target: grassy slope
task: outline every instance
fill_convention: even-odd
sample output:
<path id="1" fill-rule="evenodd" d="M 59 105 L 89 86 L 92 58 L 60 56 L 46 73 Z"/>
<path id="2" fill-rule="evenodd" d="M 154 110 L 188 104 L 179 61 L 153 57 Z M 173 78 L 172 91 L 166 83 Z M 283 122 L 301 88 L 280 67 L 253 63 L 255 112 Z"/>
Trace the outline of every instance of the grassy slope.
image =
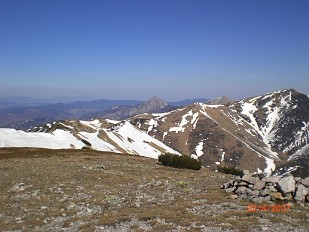
<path id="1" fill-rule="evenodd" d="M 291 212 L 283 213 L 260 212 L 256 213 L 246 213 L 249 202 L 229 199 L 227 193 L 218 187 L 229 180 L 231 176 L 215 173 L 205 168 L 199 171 L 184 170 L 165 167 L 158 164 L 152 159 L 127 155 L 122 155 L 84 150 L 56 150 L 21 148 L 15 149 L 0 149 L 0 231 L 9 230 L 46 231 L 77 231 L 105 231 L 122 230 L 143 231 L 147 230 L 158 231 L 177 230 L 184 229 L 192 231 L 223 231 L 232 229 L 238 231 L 258 231 L 267 228 L 271 231 L 282 231 L 297 227 L 301 229 L 309 226 L 308 217 L 308 208 L 302 208 L 292 207 Z M 13 190 L 13 186 L 19 183 L 24 183 L 23 189 Z"/>

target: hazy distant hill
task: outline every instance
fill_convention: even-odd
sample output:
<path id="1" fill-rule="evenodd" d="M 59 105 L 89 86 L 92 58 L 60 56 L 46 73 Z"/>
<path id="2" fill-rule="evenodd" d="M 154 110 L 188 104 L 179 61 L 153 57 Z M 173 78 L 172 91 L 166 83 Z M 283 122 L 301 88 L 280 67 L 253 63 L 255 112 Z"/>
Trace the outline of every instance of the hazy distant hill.
<path id="1" fill-rule="evenodd" d="M 167 103 L 165 101 L 154 98 L 149 102 L 149 101 L 144 102 L 136 100 L 111 100 L 105 99 L 90 101 L 79 101 L 68 103 L 46 103 L 45 100 L 21 97 L 12 97 L 10 98 L 4 98 L 0 99 L 0 127 L 12 128 L 26 130 L 32 127 L 42 124 L 59 120 L 72 119 L 88 119 L 100 117 L 104 117 L 114 119 L 124 119 L 137 114 L 143 113 L 160 112 L 164 112 L 169 110 L 176 109 L 175 105 L 179 107 L 186 105 L 192 102 L 205 101 L 208 99 L 200 99 L 186 100 L 177 102 Z M 164 107 L 155 104 L 165 104 Z"/>
<path id="2" fill-rule="evenodd" d="M 148 113 L 157 113 L 169 111 L 177 108 L 170 105 L 166 102 L 158 97 L 153 97 L 148 100 L 142 103 L 136 105 L 130 106 L 115 106 L 111 108 L 109 108 L 103 111 L 94 113 L 87 114 L 83 116 L 84 119 L 99 118 L 104 118 L 116 120 L 122 120 L 139 114 Z"/>
<path id="3" fill-rule="evenodd" d="M 5 127 L 25 130 L 31 127 L 39 125 L 43 122 L 50 122 L 58 120 L 71 119 L 77 119 L 88 113 L 92 113 L 96 112 L 101 111 L 108 108 L 119 105 L 136 105 L 142 101 L 130 100 L 110 100 L 102 99 L 103 100 L 73 102 L 65 104 L 64 103 L 46 104 L 38 106 L 18 106 L 8 107 L 0 109 L 0 127 Z"/>

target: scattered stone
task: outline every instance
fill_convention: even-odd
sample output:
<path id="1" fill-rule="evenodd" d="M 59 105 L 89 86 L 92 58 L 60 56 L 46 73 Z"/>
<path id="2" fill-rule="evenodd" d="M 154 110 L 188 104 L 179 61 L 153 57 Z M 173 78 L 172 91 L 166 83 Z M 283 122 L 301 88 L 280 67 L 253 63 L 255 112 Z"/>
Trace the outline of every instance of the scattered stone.
<path id="1" fill-rule="evenodd" d="M 20 192 L 25 191 L 26 187 L 27 188 L 29 187 L 24 185 L 26 184 L 22 183 L 18 183 L 16 184 L 12 187 L 11 191 L 16 192 Z"/>

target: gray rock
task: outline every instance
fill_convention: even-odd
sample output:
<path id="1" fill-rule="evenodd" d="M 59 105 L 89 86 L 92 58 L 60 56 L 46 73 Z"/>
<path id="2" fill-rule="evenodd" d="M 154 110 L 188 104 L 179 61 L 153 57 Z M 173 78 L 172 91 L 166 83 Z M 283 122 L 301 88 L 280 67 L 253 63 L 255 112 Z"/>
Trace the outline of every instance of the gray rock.
<path id="1" fill-rule="evenodd" d="M 296 188 L 296 192 L 295 193 L 294 198 L 297 202 L 301 202 L 305 201 L 305 198 L 308 193 L 308 192 L 305 186 L 301 184 L 297 184 Z"/>
<path id="2" fill-rule="evenodd" d="M 259 191 L 257 190 L 253 191 L 253 190 L 247 188 L 245 192 L 248 196 L 253 197 L 258 197 L 259 193 Z"/>
<path id="3" fill-rule="evenodd" d="M 271 192 L 276 192 L 278 190 L 273 186 L 268 186 L 265 188 L 271 190 Z"/>
<path id="4" fill-rule="evenodd" d="M 265 186 L 265 181 L 259 180 L 254 184 L 253 189 L 254 190 L 262 190 Z"/>
<path id="5" fill-rule="evenodd" d="M 24 190 L 28 187 L 23 183 L 18 183 L 16 184 L 12 187 L 11 191 L 15 192 L 19 192 L 26 191 Z"/>
<path id="6" fill-rule="evenodd" d="M 241 186 L 248 186 L 248 183 L 243 181 L 240 182 L 236 185 Z"/>
<path id="7" fill-rule="evenodd" d="M 271 201 L 271 197 L 270 196 L 266 196 L 265 198 L 264 196 L 264 202 L 266 202 L 266 203 Z"/>
<path id="8" fill-rule="evenodd" d="M 240 195 L 245 193 L 247 188 L 245 187 L 239 187 L 235 190 L 235 194 L 236 192 L 239 196 Z"/>
<path id="9" fill-rule="evenodd" d="M 299 182 L 303 179 L 300 177 L 294 177 L 294 180 L 297 182 Z"/>
<path id="10" fill-rule="evenodd" d="M 236 176 L 235 179 L 235 180 L 237 183 L 241 182 L 241 177 L 240 176 Z"/>
<path id="11" fill-rule="evenodd" d="M 292 199 L 292 195 L 290 193 L 285 196 L 281 195 L 283 194 L 279 192 L 271 192 L 269 195 L 273 201 L 274 200 L 278 199 L 281 200 L 290 200 Z"/>
<path id="12" fill-rule="evenodd" d="M 259 179 L 260 178 L 254 177 L 252 177 L 248 175 L 244 175 L 242 178 L 242 180 L 249 183 L 254 185 Z"/>
<path id="13" fill-rule="evenodd" d="M 264 196 L 263 197 L 270 194 L 270 193 L 274 191 L 271 190 L 269 189 L 264 189 L 259 192 L 260 196 Z"/>
<path id="14" fill-rule="evenodd" d="M 306 179 L 302 179 L 301 183 L 305 186 L 308 187 L 309 187 L 309 177 L 304 178 Z"/>
<path id="15" fill-rule="evenodd" d="M 224 190 L 228 193 L 234 192 L 233 191 L 237 188 L 235 187 L 230 187 L 232 188 L 227 188 Z"/>
<path id="16" fill-rule="evenodd" d="M 266 172 L 261 172 L 263 173 L 258 173 L 259 180 L 260 179 L 264 179 L 262 178 L 267 177 L 268 173 Z"/>
<path id="17" fill-rule="evenodd" d="M 243 175 L 247 175 L 250 176 L 250 174 L 249 170 L 243 170 Z"/>
<path id="18" fill-rule="evenodd" d="M 287 193 L 294 192 L 295 190 L 295 181 L 293 177 L 294 176 L 289 176 L 282 178 L 278 183 L 279 188 L 280 188 L 283 193 Z"/>
<path id="19" fill-rule="evenodd" d="M 281 177 L 279 176 L 271 176 L 269 177 L 263 177 L 265 178 L 261 179 L 267 183 L 278 183 L 281 179 Z"/>
<path id="20" fill-rule="evenodd" d="M 231 199 L 236 199 L 240 196 L 237 195 L 231 195 Z"/>
<path id="21" fill-rule="evenodd" d="M 263 197 L 254 197 L 256 198 L 252 198 L 252 201 L 258 204 L 261 204 L 265 201 Z"/>

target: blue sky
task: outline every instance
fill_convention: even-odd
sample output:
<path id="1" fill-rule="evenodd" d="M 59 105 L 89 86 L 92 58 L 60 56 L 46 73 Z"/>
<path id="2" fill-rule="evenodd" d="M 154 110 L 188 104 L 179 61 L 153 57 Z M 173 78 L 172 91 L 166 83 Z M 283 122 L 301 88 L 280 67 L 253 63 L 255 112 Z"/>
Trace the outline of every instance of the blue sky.
<path id="1" fill-rule="evenodd" d="M 123 99 L 145 99 L 157 95 L 167 100 L 176 100 L 201 97 L 210 98 L 225 95 L 235 99 L 261 94 L 271 91 L 286 88 L 294 88 L 309 95 L 309 0 L 211 0 L 119 0 L 101 1 L 55 0 L 46 1 L 0 0 L 0 97 L 21 96 L 48 98 L 67 96 L 88 96 L 96 98 Z"/>

